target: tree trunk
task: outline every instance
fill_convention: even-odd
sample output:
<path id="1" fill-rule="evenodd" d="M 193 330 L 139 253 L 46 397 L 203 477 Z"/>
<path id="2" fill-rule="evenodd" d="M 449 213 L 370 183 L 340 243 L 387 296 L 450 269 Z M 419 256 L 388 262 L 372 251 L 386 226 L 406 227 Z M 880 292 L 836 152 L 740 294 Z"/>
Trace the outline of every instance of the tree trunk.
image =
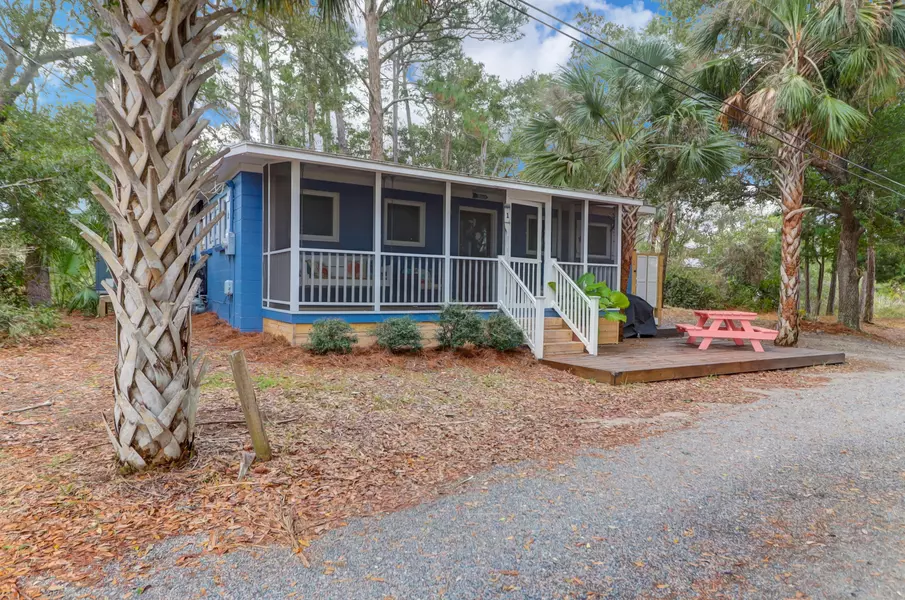
<path id="1" fill-rule="evenodd" d="M 313 150 L 315 148 L 316 112 L 315 104 L 311 99 L 307 103 L 308 144 L 308 148 Z"/>
<path id="2" fill-rule="evenodd" d="M 271 67 L 269 41 L 269 36 L 265 28 L 262 34 L 263 36 L 263 45 L 261 57 L 263 70 L 262 85 L 262 90 L 263 102 L 261 123 L 262 135 L 262 142 L 274 144 L 275 134 L 274 128 L 275 110 L 273 95 L 272 74 Z"/>
<path id="3" fill-rule="evenodd" d="M 863 230 L 855 214 L 851 201 L 840 194 L 841 222 L 839 259 L 837 283 L 838 291 L 838 322 L 852 329 L 860 330 L 860 310 L 858 260 L 858 249 Z"/>
<path id="4" fill-rule="evenodd" d="M 807 259 L 804 260 L 804 291 L 805 295 L 804 310 L 805 314 L 809 317 L 811 316 L 811 292 L 810 269 L 810 261 Z"/>
<path id="5" fill-rule="evenodd" d="M 52 303 L 52 293 L 50 279 L 49 269 L 45 263 L 43 253 L 40 248 L 34 247 L 29 247 L 26 252 L 24 270 L 24 275 L 26 286 L 26 298 L 31 306 L 48 305 Z"/>
<path id="6" fill-rule="evenodd" d="M 833 315 L 835 311 L 838 270 L 839 259 L 841 248 L 841 243 L 837 245 L 834 256 L 828 293 L 826 315 Z"/>
<path id="7" fill-rule="evenodd" d="M 378 38 L 379 21 L 377 0 L 366 0 L 365 7 L 365 24 L 367 51 L 368 74 L 369 114 L 370 149 L 370 158 L 376 160 L 384 160 L 383 135 L 383 107 L 382 102 L 380 48 Z"/>
<path id="8" fill-rule="evenodd" d="M 799 126 L 784 136 L 789 143 L 781 146 L 778 152 L 776 170 L 782 205 L 781 275 L 779 322 L 779 333 L 775 341 L 778 346 L 797 346 L 800 329 L 799 317 L 801 236 L 803 215 L 801 211 L 804 191 L 804 174 L 807 164 L 805 154 L 794 143 L 794 138 L 805 139 L 809 136 L 809 127 Z"/>
<path id="9" fill-rule="evenodd" d="M 638 207 L 633 205 L 622 205 L 621 244 L 620 290 L 628 293 L 628 284 L 634 256 L 638 223 Z M 638 192 L 639 174 L 636 170 L 627 170 L 621 177 L 616 189 L 618 195 L 629 198 L 635 198 Z"/>
<path id="10" fill-rule="evenodd" d="M 443 147 L 441 151 L 441 168 L 444 170 L 448 170 L 450 166 L 451 142 L 451 135 L 449 132 L 445 132 L 443 138 Z"/>
<path id="11" fill-rule="evenodd" d="M 237 45 L 238 63 L 238 116 L 239 120 L 238 127 L 243 141 L 251 139 L 251 119 L 249 91 L 250 89 L 248 67 L 245 42 L 240 40 Z"/>
<path id="12" fill-rule="evenodd" d="M 813 313 L 815 318 L 819 317 L 821 311 L 825 274 L 825 266 L 826 262 L 825 258 L 823 258 L 817 262 L 819 266 L 816 294 L 816 305 Z"/>
<path id="13" fill-rule="evenodd" d="M 668 261 L 671 242 L 675 232 L 676 220 L 676 200 L 670 200 L 667 204 L 667 210 L 661 229 L 661 235 L 660 250 L 663 262 L 662 271 L 665 277 Z"/>
<path id="14" fill-rule="evenodd" d="M 337 141 L 343 154 L 348 154 L 349 150 L 347 138 L 346 126 L 342 110 L 341 108 L 334 111 L 336 121 L 337 133 Z"/>
<path id="15" fill-rule="evenodd" d="M 874 315 L 874 308 L 876 281 L 876 256 L 873 244 L 869 244 L 867 251 L 867 256 L 864 280 L 864 298 L 862 314 L 864 323 L 873 323 Z"/>
<path id="16" fill-rule="evenodd" d="M 486 175 L 486 164 L 488 144 L 488 140 L 486 138 L 482 140 L 479 161 L 479 171 L 481 175 Z"/>
<path id="17" fill-rule="evenodd" d="M 399 163 L 399 105 L 398 101 L 399 97 L 399 52 L 393 58 L 393 76 L 392 93 L 393 97 L 392 130 L 392 142 L 393 162 Z"/>
<path id="18" fill-rule="evenodd" d="M 146 0 L 141 3 L 110 4 L 110 10 L 96 6 L 113 33 L 97 42 L 116 70 L 121 85 L 107 87 L 108 96 L 99 96 L 97 101 L 110 116 L 115 133 L 98 135 L 92 142 L 113 173 L 109 193 L 95 186 L 94 195 L 112 220 L 113 247 L 87 227 L 80 226 L 84 238 L 102 255 L 116 284 L 106 285 L 116 318 L 117 352 L 113 391 L 114 397 L 112 425 L 105 416 L 104 423 L 119 460 L 137 469 L 181 459 L 192 447 L 199 388 L 206 367 L 191 354 L 191 307 L 200 282 L 195 276 L 208 258 L 203 254 L 193 267 L 189 261 L 197 244 L 220 220 L 222 213 L 196 231 L 201 221 L 217 207 L 211 202 L 194 215 L 192 210 L 202 199 L 200 192 L 212 182 L 223 151 L 207 158 L 198 158 L 193 146 L 208 124 L 202 117 L 207 107 L 194 105 L 199 86 L 212 75 L 222 50 L 206 54 L 219 27 L 235 13 L 231 8 L 211 10 L 197 0 Z"/>

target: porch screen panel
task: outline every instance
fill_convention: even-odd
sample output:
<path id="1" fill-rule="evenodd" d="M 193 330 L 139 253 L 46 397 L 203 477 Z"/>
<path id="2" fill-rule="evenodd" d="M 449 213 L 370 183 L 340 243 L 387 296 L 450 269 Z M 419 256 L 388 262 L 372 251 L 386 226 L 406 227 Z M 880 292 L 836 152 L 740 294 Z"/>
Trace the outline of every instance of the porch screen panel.
<path id="1" fill-rule="evenodd" d="M 271 253 L 270 258 L 269 291 L 270 307 L 288 311 L 290 296 L 290 251 Z"/>
<path id="2" fill-rule="evenodd" d="M 269 291 L 267 279 L 269 264 L 269 166 L 265 165 L 263 169 L 262 184 L 262 205 L 263 209 L 262 224 L 262 275 L 263 279 L 262 286 L 262 306 L 267 307 L 269 303 Z"/>
<path id="3" fill-rule="evenodd" d="M 291 248 L 291 167 L 290 163 L 271 164 L 270 173 L 270 227 L 272 231 L 271 235 L 270 246 L 271 251 L 281 250 Z"/>
<path id="4" fill-rule="evenodd" d="M 263 306 L 279 310 L 289 310 L 291 226 L 291 165 L 287 162 L 264 166 L 263 179 L 262 267 L 262 286 Z"/>

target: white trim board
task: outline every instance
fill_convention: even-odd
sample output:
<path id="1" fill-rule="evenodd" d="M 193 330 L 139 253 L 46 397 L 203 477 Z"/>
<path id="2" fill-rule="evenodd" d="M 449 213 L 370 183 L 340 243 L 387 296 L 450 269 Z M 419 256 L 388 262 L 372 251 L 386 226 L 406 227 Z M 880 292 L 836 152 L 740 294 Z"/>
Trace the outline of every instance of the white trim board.
<path id="1" fill-rule="evenodd" d="M 512 179 L 472 176 L 458 173 L 331 154 L 290 147 L 247 142 L 242 142 L 230 147 L 219 168 L 219 176 L 223 180 L 237 161 L 246 164 L 253 161 L 262 163 L 277 160 L 299 160 L 309 164 L 315 164 L 353 169 L 441 181 L 470 186 L 510 190 L 516 192 L 522 192 L 528 195 L 541 194 L 566 199 L 575 199 L 614 204 L 643 206 L 643 202 L 639 200 L 578 190 L 539 185 Z"/>

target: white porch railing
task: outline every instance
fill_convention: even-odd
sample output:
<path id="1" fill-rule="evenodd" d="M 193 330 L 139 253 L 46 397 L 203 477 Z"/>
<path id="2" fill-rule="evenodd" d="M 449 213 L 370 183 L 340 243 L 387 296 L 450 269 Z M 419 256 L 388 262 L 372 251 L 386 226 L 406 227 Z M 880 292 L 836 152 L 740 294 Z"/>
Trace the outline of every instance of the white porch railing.
<path id="1" fill-rule="evenodd" d="M 477 305 L 493 305 L 497 303 L 497 258 L 466 257 L 454 256 L 450 258 L 450 282 L 451 292 L 449 298 L 450 302 L 458 304 Z"/>
<path id="2" fill-rule="evenodd" d="M 299 264 L 299 303 L 307 305 L 333 305 L 340 304 L 352 306 L 372 305 L 374 301 L 375 256 L 373 252 L 336 250 L 315 250 L 301 249 Z"/>
<path id="3" fill-rule="evenodd" d="M 585 273 L 590 272 L 594 274 L 597 281 L 602 281 L 606 283 L 609 288 L 614 290 L 618 289 L 618 265 L 590 264 L 570 262 L 558 262 L 561 268 L 573 281 L 576 280 Z"/>
<path id="4" fill-rule="evenodd" d="M 528 345 L 533 351 L 535 357 L 539 359 L 543 357 L 544 308 L 542 299 L 535 296 L 512 267 L 507 262 L 505 257 L 501 256 L 498 259 L 498 303 L 499 309 L 513 319 L 523 331 Z"/>
<path id="5" fill-rule="evenodd" d="M 444 303 L 443 282 L 444 257 L 440 255 L 407 254 L 383 252 L 381 256 L 381 273 L 385 285 L 381 287 L 381 305 L 392 306 L 409 306 L 440 305 Z"/>
<path id="6" fill-rule="evenodd" d="M 543 295 L 541 278 L 542 270 L 541 260 L 535 259 L 510 257 L 508 260 L 513 271 L 517 274 L 528 289 L 531 290 L 533 295 L 539 296 Z"/>
<path id="7" fill-rule="evenodd" d="M 584 344 L 589 354 L 597 356 L 598 334 L 599 303 L 596 298 L 587 296 L 576 284 L 571 276 L 561 268 L 557 261 L 552 260 L 552 275 L 555 286 L 552 296 L 553 306 L 573 332 Z"/>

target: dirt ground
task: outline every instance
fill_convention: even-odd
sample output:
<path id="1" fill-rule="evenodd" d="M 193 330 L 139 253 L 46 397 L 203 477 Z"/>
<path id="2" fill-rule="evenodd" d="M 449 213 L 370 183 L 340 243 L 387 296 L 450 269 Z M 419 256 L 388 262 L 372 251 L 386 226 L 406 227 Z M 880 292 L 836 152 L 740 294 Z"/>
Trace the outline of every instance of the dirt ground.
<path id="1" fill-rule="evenodd" d="M 652 431 L 653 416 L 678 411 L 692 418 L 710 403 L 740 403 L 756 399 L 750 389 L 815 385 L 827 372 L 860 368 L 858 364 L 612 388 L 542 366 L 525 352 L 502 355 L 492 351 L 457 353 L 430 351 L 412 357 L 365 350 L 343 357 L 316 357 L 263 334 L 238 334 L 209 314 L 194 318 L 194 350 L 205 349 L 213 364 L 203 388 L 194 454 L 184 465 L 130 476 L 119 473 L 100 421 L 101 412 L 111 410 L 110 383 L 114 361 L 113 320 L 70 317 L 60 331 L 28 345 L 0 349 L 0 412 L 52 401 L 52 406 L 2 415 L 0 423 L 0 597 L 53 597 L 53 589 L 24 588 L 20 583 L 38 575 L 51 575 L 65 581 L 88 582 L 99 578 L 99 566 L 114 558 L 140 557 L 170 535 L 208 535 L 207 553 L 222 553 L 236 547 L 281 543 L 294 547 L 303 563 L 308 542 L 328 529 L 342 526 L 349 517 L 391 511 L 454 491 L 463 480 L 492 466 L 525 459 L 544 459 L 553 467 L 580 447 L 604 447 L 632 443 Z M 236 481 L 240 453 L 248 443 L 226 358 L 228 350 L 245 349 L 276 454 L 274 461 L 255 466 L 243 482 Z M 599 421 L 618 419 L 619 426 L 601 427 Z"/>

